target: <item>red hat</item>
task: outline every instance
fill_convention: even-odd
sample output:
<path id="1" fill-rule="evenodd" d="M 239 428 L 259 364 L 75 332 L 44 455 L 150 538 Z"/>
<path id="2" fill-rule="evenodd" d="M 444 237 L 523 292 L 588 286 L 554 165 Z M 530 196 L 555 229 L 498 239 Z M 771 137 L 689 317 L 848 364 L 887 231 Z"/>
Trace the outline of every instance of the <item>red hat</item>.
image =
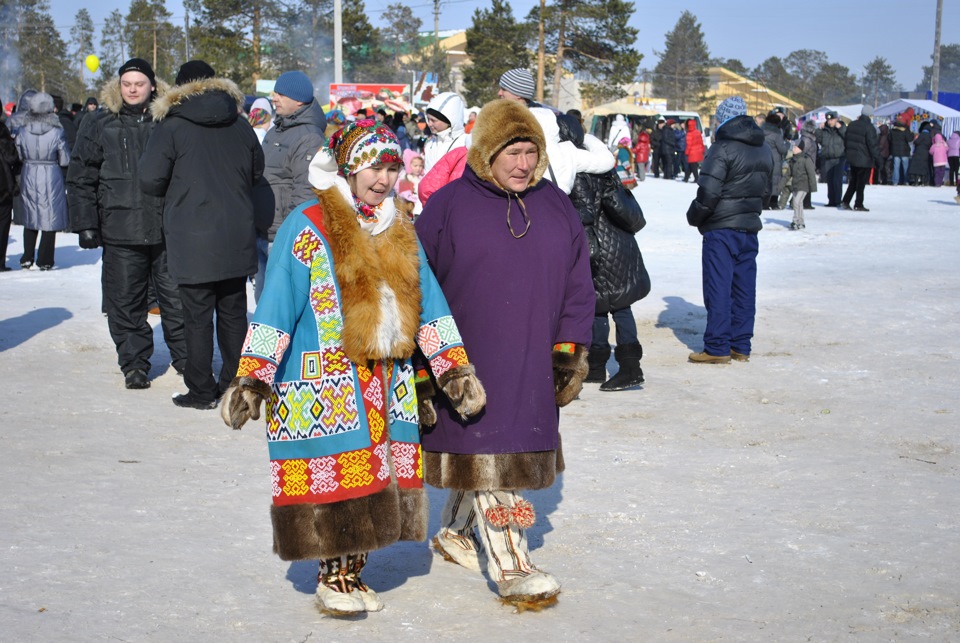
<path id="1" fill-rule="evenodd" d="M 3 106 L 4 112 L 8 117 L 12 115 L 15 104 L 14 102 L 8 102 Z"/>
<path id="2" fill-rule="evenodd" d="M 675 124 L 675 121 L 672 119 L 668 119 L 666 122 L 667 125 L 671 125 Z"/>

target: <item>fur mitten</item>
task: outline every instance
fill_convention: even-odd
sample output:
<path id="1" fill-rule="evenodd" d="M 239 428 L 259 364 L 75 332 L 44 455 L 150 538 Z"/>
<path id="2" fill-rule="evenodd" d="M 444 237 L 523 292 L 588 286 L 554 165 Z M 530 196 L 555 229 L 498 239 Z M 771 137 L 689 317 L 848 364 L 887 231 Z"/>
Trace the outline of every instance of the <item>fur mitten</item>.
<path id="1" fill-rule="evenodd" d="M 439 388 L 444 392 L 456 411 L 465 419 L 477 414 L 486 404 L 486 395 L 483 386 L 475 374 L 475 367 L 471 364 L 464 364 L 453 368 L 441 375 L 438 379 Z"/>
<path id="2" fill-rule="evenodd" d="M 247 376 L 234 378 L 223 396 L 220 405 L 222 418 L 226 424 L 235 430 L 239 430 L 249 419 L 258 420 L 260 416 L 260 405 L 264 398 L 270 395 L 271 387 L 263 381 Z"/>
<path id="3" fill-rule="evenodd" d="M 587 357 L 588 352 L 584 346 L 579 344 L 565 343 L 556 345 L 552 353 L 556 404 L 560 407 L 565 406 L 577 397 L 582 388 L 582 383 L 587 374 L 589 369 Z"/>
<path id="4" fill-rule="evenodd" d="M 437 419 L 436 411 L 433 402 L 433 398 L 437 392 L 432 380 L 428 374 L 418 372 L 416 378 L 415 385 L 418 404 L 418 411 L 419 425 L 422 427 L 431 427 L 436 423 Z"/>

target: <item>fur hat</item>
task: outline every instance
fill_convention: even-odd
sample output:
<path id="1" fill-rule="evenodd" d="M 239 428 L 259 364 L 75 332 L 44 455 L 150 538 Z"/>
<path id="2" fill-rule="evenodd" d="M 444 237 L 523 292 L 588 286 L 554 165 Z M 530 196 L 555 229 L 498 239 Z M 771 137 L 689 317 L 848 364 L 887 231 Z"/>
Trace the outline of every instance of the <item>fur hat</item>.
<path id="1" fill-rule="evenodd" d="M 151 66 L 147 61 L 140 58 L 132 58 L 122 65 L 118 71 L 118 77 L 121 77 L 126 73 L 130 71 L 136 71 L 145 75 L 149 80 L 152 86 L 156 86 L 156 80 L 154 72 Z"/>
<path id="2" fill-rule="evenodd" d="M 529 186 L 535 185 L 542 177 L 549 163 L 546 150 L 546 141 L 541 127 L 529 109 L 515 100 L 497 99 L 487 103 L 482 109 L 476 120 L 471 134 L 472 142 L 467 155 L 467 163 L 481 180 L 493 182 L 492 165 L 493 158 L 505 147 L 520 140 L 530 141 L 535 144 L 539 153 L 538 162 Z"/>
<path id="3" fill-rule="evenodd" d="M 44 92 L 37 92 L 28 99 L 28 110 L 31 114 L 40 115 L 51 114 L 55 112 L 55 108 L 52 96 Z"/>
<path id="4" fill-rule="evenodd" d="M 303 71 L 289 71 L 280 75 L 277 79 L 274 86 L 274 92 L 298 102 L 306 104 L 314 101 L 314 87 L 308 76 Z"/>
<path id="5" fill-rule="evenodd" d="M 214 77 L 215 73 L 212 67 L 202 60 L 192 60 L 183 64 L 179 70 L 175 82 L 176 85 L 182 85 L 190 82 Z"/>
<path id="6" fill-rule="evenodd" d="M 519 68 L 509 70 L 503 73 L 500 78 L 498 83 L 501 88 L 519 97 L 529 100 L 533 99 L 536 89 L 536 84 L 532 74 L 526 69 Z"/>
<path id="7" fill-rule="evenodd" d="M 348 125 L 335 133 L 330 139 L 329 146 L 335 157 L 339 174 L 345 178 L 373 165 L 392 162 L 402 163 L 400 147 L 395 134 L 386 126 L 371 119 L 364 119 Z"/>
<path id="8" fill-rule="evenodd" d="M 733 118 L 747 114 L 747 106 L 743 98 L 738 95 L 734 95 L 727 98 L 718 105 L 715 115 L 715 128 L 718 129 L 725 123 Z"/>

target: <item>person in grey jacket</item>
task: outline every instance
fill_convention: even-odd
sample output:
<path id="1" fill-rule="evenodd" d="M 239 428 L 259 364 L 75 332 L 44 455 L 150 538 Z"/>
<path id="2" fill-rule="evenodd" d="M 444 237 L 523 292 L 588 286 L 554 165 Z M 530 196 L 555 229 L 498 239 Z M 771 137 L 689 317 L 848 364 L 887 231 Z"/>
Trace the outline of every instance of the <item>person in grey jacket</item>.
<path id="1" fill-rule="evenodd" d="M 15 203 L 14 222 L 24 226 L 24 252 L 20 262 L 22 269 L 28 269 L 34 265 L 34 259 L 41 270 L 53 269 L 56 232 L 66 230 L 68 226 L 68 218 L 65 186 L 62 168 L 68 166 L 70 159 L 70 149 L 62 126 L 56 113 L 52 97 L 47 93 L 39 92 L 30 97 L 27 104 L 28 110 L 13 131 L 19 156 L 23 164 L 20 177 L 20 197 Z M 38 234 L 42 231 L 39 250 L 35 255 Z"/>
<path id="2" fill-rule="evenodd" d="M 302 203 L 314 198 L 307 176 L 310 163 L 316 151 L 325 145 L 326 118 L 318 102 L 314 97 L 314 88 L 308 76 L 300 71 L 289 71 L 280 75 L 275 84 L 272 100 L 275 110 L 274 126 L 266 133 L 262 143 L 265 164 L 263 177 L 256 187 L 254 198 L 257 232 L 258 270 L 255 280 L 254 297 L 258 301 L 263 287 L 269 251 L 277 231 L 290 212 Z"/>

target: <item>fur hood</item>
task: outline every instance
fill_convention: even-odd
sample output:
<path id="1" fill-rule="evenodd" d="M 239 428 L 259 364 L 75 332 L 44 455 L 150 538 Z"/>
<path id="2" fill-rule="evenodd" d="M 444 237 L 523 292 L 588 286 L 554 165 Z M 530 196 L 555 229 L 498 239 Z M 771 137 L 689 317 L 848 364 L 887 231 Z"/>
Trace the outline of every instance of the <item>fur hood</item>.
<path id="1" fill-rule="evenodd" d="M 169 115 L 170 111 L 184 104 L 188 99 L 217 91 L 224 92 L 236 101 L 237 113 L 241 110 L 245 99 L 244 95 L 234 82 L 225 78 L 207 78 L 175 86 L 156 98 L 151 105 L 151 113 L 155 121 L 161 121 Z M 158 82 L 158 95 L 159 89 L 159 80 Z"/>
<path id="2" fill-rule="evenodd" d="M 467 156 L 467 163 L 480 179 L 495 184 L 492 173 L 491 163 L 495 155 L 508 145 L 520 139 L 532 141 L 538 149 L 539 157 L 537 165 L 528 188 L 537 184 L 545 172 L 549 162 L 543 130 L 530 110 L 519 102 L 505 99 L 497 99 L 486 103 L 477 118 L 472 133 L 472 143 Z"/>
<path id="3" fill-rule="evenodd" d="M 118 114 L 123 106 L 123 102 L 120 85 L 119 77 L 103 86 L 100 96 L 100 103 L 104 109 L 114 114 Z M 161 79 L 156 79 L 155 92 L 152 101 L 156 101 L 158 97 L 165 95 L 170 89 L 170 85 Z"/>

